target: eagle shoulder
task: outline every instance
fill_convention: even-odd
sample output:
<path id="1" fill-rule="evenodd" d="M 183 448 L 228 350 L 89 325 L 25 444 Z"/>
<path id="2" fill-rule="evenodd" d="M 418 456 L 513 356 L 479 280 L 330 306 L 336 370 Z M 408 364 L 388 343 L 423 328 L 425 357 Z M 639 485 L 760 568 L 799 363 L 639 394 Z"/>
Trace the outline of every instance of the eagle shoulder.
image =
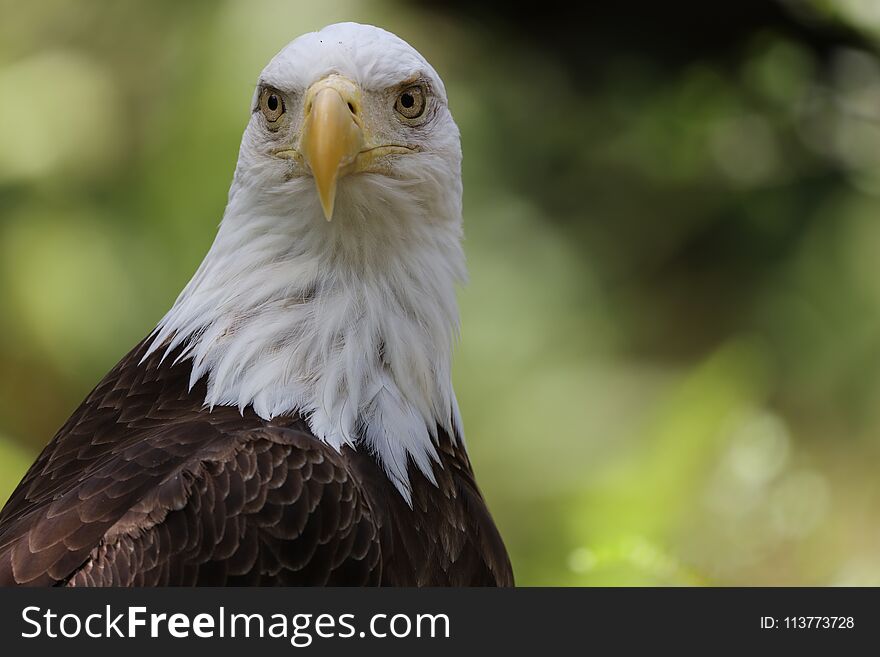
<path id="1" fill-rule="evenodd" d="M 264 427 L 205 436 L 205 427 L 195 423 L 166 430 L 139 444 L 141 449 L 121 452 L 54 500 L 37 505 L 0 530 L 0 584 L 153 586 L 162 585 L 320 585 L 377 583 L 381 575 L 378 531 L 362 492 L 348 472 L 344 458 L 306 433 L 292 428 Z M 192 434 L 202 434 L 197 457 L 184 454 L 180 448 Z"/>
<path id="2" fill-rule="evenodd" d="M 350 476 L 342 456 L 305 433 L 293 429 L 266 427 L 240 433 L 235 446 L 226 457 L 199 463 L 196 469 L 165 483 L 112 526 L 88 560 L 69 580 L 69 585 L 117 585 L 140 586 L 193 585 L 376 585 L 381 575 L 378 530 L 357 483 Z"/>

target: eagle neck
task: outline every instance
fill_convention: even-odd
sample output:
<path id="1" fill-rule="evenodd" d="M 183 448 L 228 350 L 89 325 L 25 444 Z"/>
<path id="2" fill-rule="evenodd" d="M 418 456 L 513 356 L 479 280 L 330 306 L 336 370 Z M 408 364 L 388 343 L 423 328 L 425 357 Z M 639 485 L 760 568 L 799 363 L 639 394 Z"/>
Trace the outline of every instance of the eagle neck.
<path id="1" fill-rule="evenodd" d="M 258 193 L 256 189 L 234 188 L 216 239 L 200 267 L 156 330 L 151 350 L 183 348 L 178 360 L 192 360 L 191 387 L 205 376 L 207 380 L 206 406 L 250 407 L 264 419 L 294 414 L 303 415 L 316 437 L 336 448 L 346 445 L 372 453 L 405 499 L 410 500 L 410 463 L 432 482 L 438 427 L 455 440 L 463 432 L 451 380 L 452 347 L 459 331 L 455 287 L 465 276 L 461 239 L 460 203 L 443 198 L 431 205 L 384 180 L 366 176 L 341 188 L 333 221 L 325 222 L 316 203 L 304 202 L 315 194 L 296 194 L 298 179 L 289 198 Z"/>

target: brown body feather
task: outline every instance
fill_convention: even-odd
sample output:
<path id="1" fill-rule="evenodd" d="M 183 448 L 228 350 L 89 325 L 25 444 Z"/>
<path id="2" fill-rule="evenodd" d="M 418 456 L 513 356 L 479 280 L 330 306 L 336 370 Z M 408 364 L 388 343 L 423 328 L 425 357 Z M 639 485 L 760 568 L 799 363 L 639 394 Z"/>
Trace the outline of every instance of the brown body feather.
<path id="1" fill-rule="evenodd" d="M 370 454 L 346 448 L 338 452 L 316 439 L 300 416 L 263 420 L 248 407 L 243 414 L 231 407 L 204 408 L 205 382 L 189 390 L 190 362 L 174 364 L 175 352 L 162 361 L 159 351 L 142 363 L 146 341 L 126 356 L 97 386 L 43 451 L 0 512 L 0 585 L 138 586 L 179 585 L 355 585 L 435 586 L 513 585 L 508 555 L 477 487 L 464 448 L 442 432 L 439 437 L 440 463 L 434 466 L 437 487 L 411 467 L 412 509 L 407 505 Z"/>

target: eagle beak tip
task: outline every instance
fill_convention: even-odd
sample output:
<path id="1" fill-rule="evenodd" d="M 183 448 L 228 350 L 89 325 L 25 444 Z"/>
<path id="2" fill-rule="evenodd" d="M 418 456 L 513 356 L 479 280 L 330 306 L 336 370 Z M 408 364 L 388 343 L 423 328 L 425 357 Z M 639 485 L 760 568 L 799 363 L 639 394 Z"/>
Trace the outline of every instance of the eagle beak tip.
<path id="1" fill-rule="evenodd" d="M 331 221 L 333 216 L 335 204 L 336 188 L 335 179 L 330 188 L 331 189 L 323 190 L 319 189 L 318 195 L 323 215 L 327 222 Z"/>

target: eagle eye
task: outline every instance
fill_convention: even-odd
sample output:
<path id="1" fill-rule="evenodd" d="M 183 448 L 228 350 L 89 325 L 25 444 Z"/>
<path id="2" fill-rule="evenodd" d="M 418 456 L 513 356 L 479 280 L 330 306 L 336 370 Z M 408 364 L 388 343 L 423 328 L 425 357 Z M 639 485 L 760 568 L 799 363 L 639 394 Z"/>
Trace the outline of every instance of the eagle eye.
<path id="1" fill-rule="evenodd" d="M 262 90 L 260 96 L 259 107 L 270 129 L 277 128 L 277 123 L 280 118 L 285 112 L 285 106 L 283 98 L 277 90 L 267 87 Z"/>
<path id="2" fill-rule="evenodd" d="M 407 119 L 416 119 L 422 116 L 426 108 L 427 102 L 427 94 L 423 85 L 415 85 L 407 88 L 400 92 L 396 99 L 394 107 L 398 114 Z"/>

